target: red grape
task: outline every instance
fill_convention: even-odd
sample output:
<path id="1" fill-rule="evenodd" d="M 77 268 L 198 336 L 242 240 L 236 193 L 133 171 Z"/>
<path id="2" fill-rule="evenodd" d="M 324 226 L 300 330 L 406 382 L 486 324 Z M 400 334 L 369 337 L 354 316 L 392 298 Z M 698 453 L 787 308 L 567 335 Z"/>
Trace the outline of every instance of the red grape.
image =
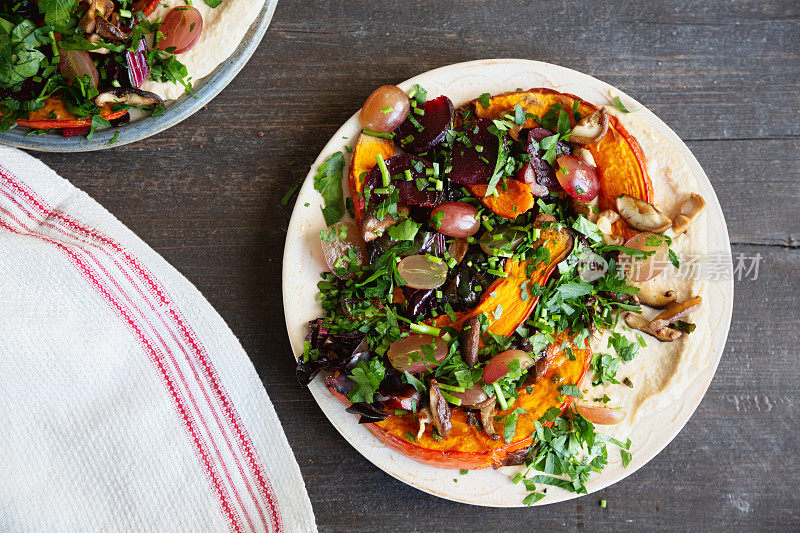
<path id="1" fill-rule="evenodd" d="M 405 120 L 410 108 L 410 100 L 407 94 L 397 86 L 391 85 L 384 85 L 375 90 L 366 100 L 359 114 L 359 119 L 363 127 L 369 130 L 386 133 L 390 133 L 394 130 Z"/>
<path id="2" fill-rule="evenodd" d="M 176 54 L 185 52 L 192 48 L 197 42 L 201 35 L 203 27 L 203 20 L 201 14 L 196 8 L 187 6 L 180 6 L 172 9 L 168 12 L 159 30 L 164 34 L 164 38 L 158 42 L 157 47 L 162 50 L 171 51 Z"/>
<path id="3" fill-rule="evenodd" d="M 556 176 L 563 189 L 572 197 L 584 202 L 588 202 L 594 199 L 597 195 L 599 191 L 599 181 L 596 170 L 576 156 L 569 155 L 558 158 L 557 161 L 559 167 L 556 172 Z"/>
<path id="4" fill-rule="evenodd" d="M 438 220 L 438 228 L 434 222 L 434 227 L 441 233 L 449 237 L 464 238 L 472 236 L 478 231 L 480 224 L 477 214 L 477 210 L 474 206 L 461 202 L 445 202 L 435 207 L 431 213 L 431 220 L 434 221 Z"/>

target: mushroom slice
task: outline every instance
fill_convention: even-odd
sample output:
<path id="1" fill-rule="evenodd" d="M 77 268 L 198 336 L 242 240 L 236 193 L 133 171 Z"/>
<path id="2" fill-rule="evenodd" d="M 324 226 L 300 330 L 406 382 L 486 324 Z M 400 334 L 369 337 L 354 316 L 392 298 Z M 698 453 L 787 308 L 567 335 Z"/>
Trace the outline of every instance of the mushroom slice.
<path id="1" fill-rule="evenodd" d="M 595 221 L 594 221 L 602 235 L 604 243 L 608 245 L 622 245 L 625 239 L 622 235 L 614 233 L 613 224 L 619 220 L 619 214 L 610 208 L 599 213 Z"/>
<path id="2" fill-rule="evenodd" d="M 663 328 L 700 308 L 703 299 L 699 295 L 682 302 L 673 302 L 667 305 L 665 309 L 650 322 L 650 327 L 656 330 Z"/>
<path id="3" fill-rule="evenodd" d="M 481 422 L 485 432 L 491 439 L 496 440 L 501 437 L 495 432 L 494 425 L 494 415 L 496 403 L 496 397 L 493 396 L 475 406 L 479 408 L 481 416 Z"/>
<path id="4" fill-rule="evenodd" d="M 117 89 L 99 94 L 95 99 L 95 106 L 102 108 L 114 104 L 126 104 L 134 106 L 159 105 L 164 106 L 164 101 L 156 94 L 138 89 L 131 88 L 127 89 Z"/>
<path id="5" fill-rule="evenodd" d="M 126 39 L 127 35 L 119 28 L 104 18 L 96 18 L 95 23 L 95 30 L 97 34 L 106 39 L 117 41 Z"/>
<path id="6" fill-rule="evenodd" d="M 651 289 L 643 288 L 636 295 L 636 299 L 641 303 L 649 307 L 656 309 L 663 309 L 668 305 L 676 301 L 677 298 L 675 290 L 669 290 L 663 293 Z"/>
<path id="7" fill-rule="evenodd" d="M 572 153 L 584 162 L 588 164 L 593 167 L 596 167 L 596 163 L 590 150 L 586 148 L 579 148 Z"/>
<path id="8" fill-rule="evenodd" d="M 626 194 L 622 194 L 615 199 L 616 210 L 629 226 L 644 232 L 661 233 L 672 226 L 672 222 L 670 219 L 651 204 L 643 200 L 635 198 Z"/>
<path id="9" fill-rule="evenodd" d="M 588 145 L 600 141 L 606 134 L 609 124 L 609 118 L 607 110 L 602 107 L 591 115 L 582 119 L 570 132 L 569 141 L 583 145 Z"/>
<path id="10" fill-rule="evenodd" d="M 419 441 L 423 434 L 426 428 L 426 425 L 432 422 L 432 417 L 428 408 L 424 408 L 420 410 L 417 418 L 419 425 L 418 431 L 416 436 L 416 440 Z"/>
<path id="11" fill-rule="evenodd" d="M 443 396 L 437 381 L 433 378 L 430 383 L 429 394 L 430 409 L 432 414 L 432 422 L 439 434 L 443 438 L 447 438 L 452 430 L 451 414 L 451 410 Z"/>
<path id="12" fill-rule="evenodd" d="M 646 319 L 640 315 L 631 312 L 627 312 L 624 318 L 626 324 L 630 327 L 648 334 L 663 342 L 671 342 L 678 339 L 682 336 L 682 332 L 669 327 L 664 327 L 660 329 L 656 330 L 651 327 L 651 323 Z"/>
<path id="13" fill-rule="evenodd" d="M 706 203 L 702 196 L 693 192 L 689 198 L 681 207 L 681 213 L 675 216 L 672 222 L 674 236 L 680 235 L 687 231 L 693 223 L 705 209 Z"/>
<path id="14" fill-rule="evenodd" d="M 499 465 L 494 467 L 496 469 L 501 467 L 514 466 L 519 466 L 524 464 L 526 459 L 530 454 L 533 448 L 532 446 L 529 446 L 509 453 L 506 457 L 502 459 Z"/>
<path id="15" fill-rule="evenodd" d="M 92 33 L 87 36 L 86 39 L 88 42 L 95 43 L 100 43 L 103 39 L 96 33 Z M 106 55 L 112 52 L 107 48 L 104 47 L 88 50 L 89 53 L 93 53 Z"/>
<path id="16" fill-rule="evenodd" d="M 463 361 L 471 368 L 477 364 L 478 360 L 478 353 L 481 336 L 481 329 L 480 322 L 477 316 L 474 316 L 465 321 L 462 331 L 462 349 L 461 353 Z"/>
<path id="17" fill-rule="evenodd" d="M 457 265 L 461 262 L 465 256 L 468 250 L 469 246 L 469 242 L 465 238 L 460 238 L 454 240 L 448 248 L 447 251 L 451 258 L 455 260 Z"/>
<path id="18" fill-rule="evenodd" d="M 98 18 L 97 15 L 104 19 L 110 15 L 114 9 L 114 5 L 112 0 L 83 0 L 83 2 L 87 4 L 87 9 L 79 22 L 79 26 L 85 33 L 89 34 L 94 32 L 96 27 Z"/>
<path id="19" fill-rule="evenodd" d="M 383 235 L 388 228 L 398 223 L 401 218 L 408 217 L 409 213 L 409 209 L 404 205 L 397 205 L 398 216 L 396 219 L 387 213 L 380 221 L 374 214 L 369 213 L 362 219 L 361 226 L 362 237 L 365 242 L 369 242 L 374 240 Z"/>

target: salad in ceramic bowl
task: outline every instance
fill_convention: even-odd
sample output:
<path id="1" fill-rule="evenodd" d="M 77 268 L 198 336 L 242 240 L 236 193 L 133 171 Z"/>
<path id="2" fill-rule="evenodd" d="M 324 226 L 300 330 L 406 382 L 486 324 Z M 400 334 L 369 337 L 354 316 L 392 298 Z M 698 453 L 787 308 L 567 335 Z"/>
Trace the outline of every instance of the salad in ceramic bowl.
<path id="1" fill-rule="evenodd" d="M 264 4 L 263 0 L 205 0 L 193 3 L 176 0 L 23 0 L 16 2 L 3 2 L 0 11 L 0 133 L 15 128 L 25 128 L 32 134 L 56 133 L 66 137 L 84 136 L 90 139 L 97 130 L 127 123 L 130 119 L 163 114 L 166 104 L 185 95 L 194 97 L 193 84 L 210 73 L 234 51 Z"/>
<path id="2" fill-rule="evenodd" d="M 629 427 L 685 390 L 703 353 L 703 331 L 708 329 L 708 311 L 703 305 L 704 282 L 678 274 L 682 255 L 706 251 L 705 202 L 690 171 L 663 139 L 632 117 L 617 98 L 616 105 L 600 106 L 545 87 L 493 95 L 485 94 L 456 108 L 446 94 L 429 100 L 424 87 L 416 85 L 407 93 L 394 86 L 379 87 L 367 100 L 358 117 L 363 128 L 356 141 L 347 170 L 343 152 L 335 152 L 317 170 L 314 185 L 324 199 L 325 228 L 318 238 L 328 268 L 317 285 L 323 316 L 311 321 L 297 368 L 298 380 L 307 385 L 320 374 L 330 392 L 377 438 L 400 454 L 427 465 L 462 470 L 502 468 L 530 491 L 524 502 L 530 504 L 544 497 L 547 485 L 583 493 L 589 476 L 604 469 L 612 449 L 630 462 Z M 641 133 L 648 145 L 648 159 L 631 129 Z M 344 171 L 351 198 L 345 199 L 340 186 Z"/>

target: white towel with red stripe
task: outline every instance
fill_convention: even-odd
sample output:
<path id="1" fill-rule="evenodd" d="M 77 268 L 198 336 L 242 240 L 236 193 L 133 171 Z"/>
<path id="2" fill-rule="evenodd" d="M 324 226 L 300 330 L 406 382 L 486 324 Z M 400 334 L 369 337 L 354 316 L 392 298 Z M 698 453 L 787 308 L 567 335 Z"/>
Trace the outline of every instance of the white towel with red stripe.
<path id="1" fill-rule="evenodd" d="M 0 447 L 0 531 L 302 531 L 316 531 L 311 505 L 298 467 L 266 391 L 238 340 L 196 288 L 109 212 L 36 159 L 16 149 L 0 146 Z"/>

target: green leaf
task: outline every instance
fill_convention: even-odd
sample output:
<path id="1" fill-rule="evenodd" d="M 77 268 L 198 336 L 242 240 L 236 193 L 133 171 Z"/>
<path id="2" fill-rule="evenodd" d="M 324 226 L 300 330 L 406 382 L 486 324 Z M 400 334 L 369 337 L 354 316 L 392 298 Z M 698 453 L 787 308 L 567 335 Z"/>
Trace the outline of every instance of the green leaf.
<path id="1" fill-rule="evenodd" d="M 569 282 L 558 285 L 557 290 L 562 296 L 563 300 L 571 299 L 591 294 L 593 290 L 592 284 L 588 282 Z"/>
<path id="2" fill-rule="evenodd" d="M 621 101 L 619 96 L 618 96 L 614 98 L 613 103 L 615 107 L 624 113 L 628 113 L 630 112 L 624 105 Z"/>
<path id="3" fill-rule="evenodd" d="M 519 414 L 523 414 L 528 412 L 527 410 L 517 407 L 510 413 L 506 416 L 504 424 L 504 441 L 509 444 L 513 439 L 516 430 L 516 426 Z"/>
<path id="4" fill-rule="evenodd" d="M 40 13 L 45 14 L 45 23 L 49 25 L 54 25 L 63 23 L 69 20 L 71 14 L 76 8 L 78 4 L 78 0 L 39 0 L 38 6 Z"/>
<path id="5" fill-rule="evenodd" d="M 537 492 L 533 492 L 524 497 L 523 504 L 527 506 L 530 506 L 545 497 L 544 493 Z"/>
<path id="6" fill-rule="evenodd" d="M 106 119 L 98 115 L 93 115 L 91 118 L 91 125 L 90 130 L 86 137 L 87 139 L 91 139 L 98 128 L 106 128 L 111 127 L 111 123 Z"/>
<path id="7" fill-rule="evenodd" d="M 478 97 L 478 101 L 482 106 L 485 109 L 489 107 L 490 106 L 491 94 L 489 93 L 483 93 Z"/>
<path id="8" fill-rule="evenodd" d="M 569 396 L 577 398 L 583 398 L 583 395 L 579 387 L 573 384 L 565 384 L 558 387 L 559 392 L 563 395 Z"/>
<path id="9" fill-rule="evenodd" d="M 671 249 L 669 249 L 668 252 L 669 257 L 670 261 L 672 264 L 676 269 L 680 268 L 680 261 L 676 253 Z"/>
<path id="10" fill-rule="evenodd" d="M 349 377 L 356 383 L 348 394 L 349 399 L 353 402 L 364 402 L 371 403 L 376 392 L 385 374 L 385 368 L 380 359 L 375 358 L 368 361 L 361 361 L 353 368 Z"/>
<path id="11" fill-rule="evenodd" d="M 342 176 L 344 165 L 344 155 L 340 150 L 328 157 L 318 168 L 314 181 L 314 187 L 322 196 L 326 206 L 322 210 L 326 223 L 329 226 L 339 221 L 343 216 L 345 212 L 345 207 L 342 186 Z"/>
<path id="12" fill-rule="evenodd" d="M 406 218 L 396 225 L 389 227 L 387 231 L 389 236 L 394 240 L 399 241 L 413 241 L 421 225 L 422 224 L 417 223 L 410 219 Z"/>
<path id="13" fill-rule="evenodd" d="M 288 190 L 281 200 L 281 204 L 285 206 L 287 205 L 294 194 L 300 186 L 300 184 L 296 184 Z"/>
<path id="14" fill-rule="evenodd" d="M 222 1 L 223 0 L 205 0 L 205 3 L 212 8 L 216 8 Z"/>
<path id="15" fill-rule="evenodd" d="M 632 454 L 628 451 L 621 449 L 620 452 L 623 468 L 627 467 L 630 462 L 632 458 Z"/>

